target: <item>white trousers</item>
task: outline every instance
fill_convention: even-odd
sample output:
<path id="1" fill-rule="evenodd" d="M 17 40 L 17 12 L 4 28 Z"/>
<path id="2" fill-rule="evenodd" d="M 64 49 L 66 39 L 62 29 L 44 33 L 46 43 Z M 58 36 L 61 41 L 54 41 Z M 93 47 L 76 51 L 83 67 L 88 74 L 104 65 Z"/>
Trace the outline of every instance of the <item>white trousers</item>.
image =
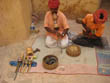
<path id="1" fill-rule="evenodd" d="M 46 46 L 50 48 L 53 48 L 58 46 L 58 47 L 62 48 L 66 48 L 68 45 L 68 36 L 66 34 L 66 37 L 61 40 L 56 40 L 50 36 L 47 36 L 46 39 Z"/>

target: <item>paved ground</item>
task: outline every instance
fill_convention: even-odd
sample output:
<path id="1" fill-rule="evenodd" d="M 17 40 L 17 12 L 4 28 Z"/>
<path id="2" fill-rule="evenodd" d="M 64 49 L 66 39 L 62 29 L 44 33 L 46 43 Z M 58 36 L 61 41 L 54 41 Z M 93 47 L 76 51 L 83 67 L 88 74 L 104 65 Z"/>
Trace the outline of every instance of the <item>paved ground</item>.
<path id="1" fill-rule="evenodd" d="M 49 74 L 37 73 L 21 74 L 23 73 L 18 74 L 18 76 L 15 82 L 14 80 L 13 82 L 15 67 L 11 67 L 9 64 L 9 61 L 12 60 L 16 60 L 19 55 L 24 51 L 26 47 L 31 46 L 32 44 L 38 36 L 42 34 L 43 36 L 45 31 L 43 28 L 43 23 L 42 21 L 36 26 L 40 29 L 40 33 L 38 34 L 31 34 L 31 35 L 28 40 L 22 41 L 24 42 L 17 43 L 2 47 L 0 47 L 0 83 L 74 83 L 72 82 L 77 83 L 109 83 L 110 81 L 110 77 L 105 76 L 87 75 L 61 75 Z M 82 27 L 81 25 L 77 25 L 74 20 L 69 20 L 69 24 L 71 28 L 71 30 L 76 32 L 80 32 Z M 107 22 L 106 25 L 105 33 L 109 35 L 107 37 L 109 38 L 110 31 L 109 33 L 110 26 L 110 22 Z"/>

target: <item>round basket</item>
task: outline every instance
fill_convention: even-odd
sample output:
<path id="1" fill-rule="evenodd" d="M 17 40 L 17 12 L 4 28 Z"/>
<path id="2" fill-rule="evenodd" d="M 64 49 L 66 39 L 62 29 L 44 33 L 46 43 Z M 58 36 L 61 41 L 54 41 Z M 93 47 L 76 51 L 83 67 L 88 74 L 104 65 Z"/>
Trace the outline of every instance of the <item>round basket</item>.
<path id="1" fill-rule="evenodd" d="M 79 46 L 75 45 L 71 45 L 66 48 L 66 52 L 69 56 L 76 57 L 80 55 L 81 54 L 81 50 Z"/>
<path id="2" fill-rule="evenodd" d="M 43 66 L 45 69 L 52 70 L 57 68 L 58 66 L 58 58 L 56 56 L 52 55 L 47 55 L 49 56 L 44 57 L 43 62 Z"/>

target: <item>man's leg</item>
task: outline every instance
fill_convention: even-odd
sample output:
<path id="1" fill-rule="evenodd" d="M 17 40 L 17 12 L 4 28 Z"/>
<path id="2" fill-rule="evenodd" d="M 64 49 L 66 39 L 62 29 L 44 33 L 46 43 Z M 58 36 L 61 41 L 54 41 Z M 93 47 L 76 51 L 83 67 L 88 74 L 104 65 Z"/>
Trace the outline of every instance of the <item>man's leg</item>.
<path id="1" fill-rule="evenodd" d="M 79 36 L 75 39 L 71 41 L 73 41 L 73 43 L 83 46 L 88 47 L 93 47 L 94 46 L 90 41 L 90 39 L 89 39 L 83 35 Z"/>
<path id="2" fill-rule="evenodd" d="M 58 47 L 57 46 L 57 41 L 53 38 L 51 36 L 47 36 L 46 39 L 46 46 L 50 48 Z"/>
<path id="3" fill-rule="evenodd" d="M 95 46 L 103 48 L 104 46 L 103 45 L 102 38 L 101 37 L 97 37 L 97 38 L 92 40 L 92 41 L 94 45 Z"/>
<path id="4" fill-rule="evenodd" d="M 65 38 L 64 38 L 60 41 L 61 43 L 60 47 L 62 48 L 66 48 L 67 47 L 69 42 L 67 34 Z"/>

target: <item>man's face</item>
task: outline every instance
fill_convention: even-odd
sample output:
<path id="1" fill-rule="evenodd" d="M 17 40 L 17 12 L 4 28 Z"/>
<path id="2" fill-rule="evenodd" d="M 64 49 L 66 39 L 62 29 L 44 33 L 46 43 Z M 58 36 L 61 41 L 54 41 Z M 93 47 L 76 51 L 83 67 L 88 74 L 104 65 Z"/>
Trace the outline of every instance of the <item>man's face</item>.
<path id="1" fill-rule="evenodd" d="M 50 11 L 51 9 L 52 14 L 55 13 L 59 12 L 58 11 L 58 8 L 51 8 Z"/>

